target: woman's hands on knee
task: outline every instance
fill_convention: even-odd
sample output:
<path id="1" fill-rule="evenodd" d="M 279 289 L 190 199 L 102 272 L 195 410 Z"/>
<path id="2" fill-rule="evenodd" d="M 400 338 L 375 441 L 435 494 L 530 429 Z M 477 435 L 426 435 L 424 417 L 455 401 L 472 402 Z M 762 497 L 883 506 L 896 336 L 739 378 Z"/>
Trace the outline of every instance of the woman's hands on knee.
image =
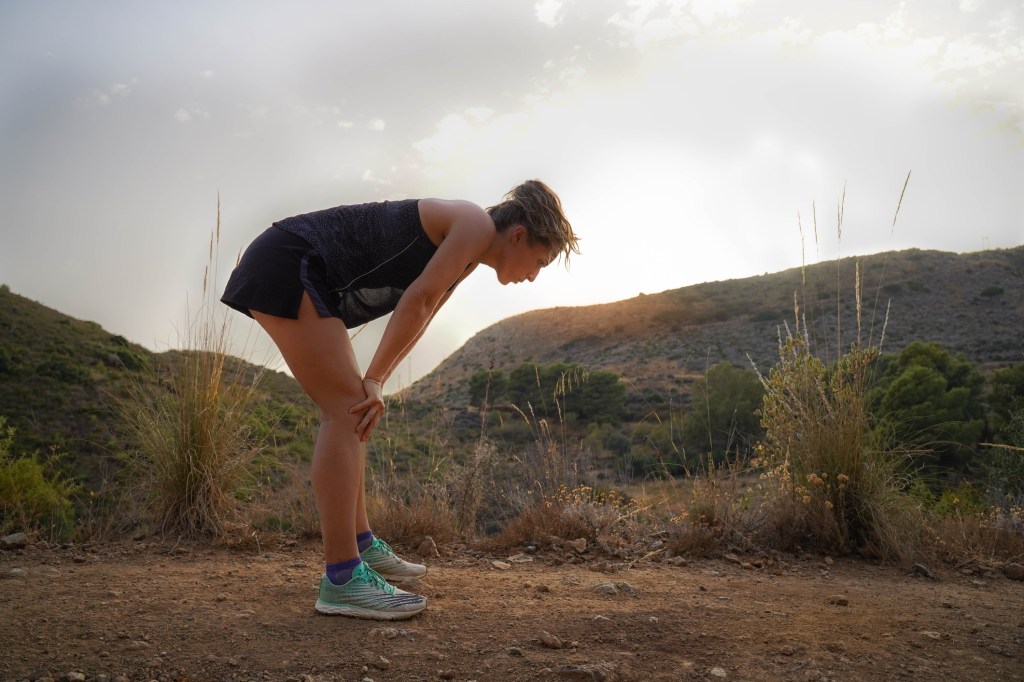
<path id="1" fill-rule="evenodd" d="M 350 414 L 364 413 L 363 418 L 357 426 L 356 431 L 361 442 L 367 442 L 373 430 L 386 411 L 385 404 L 383 400 L 383 385 L 378 379 L 364 378 L 362 382 L 363 389 L 366 395 L 365 399 L 354 406 L 349 410 Z"/>

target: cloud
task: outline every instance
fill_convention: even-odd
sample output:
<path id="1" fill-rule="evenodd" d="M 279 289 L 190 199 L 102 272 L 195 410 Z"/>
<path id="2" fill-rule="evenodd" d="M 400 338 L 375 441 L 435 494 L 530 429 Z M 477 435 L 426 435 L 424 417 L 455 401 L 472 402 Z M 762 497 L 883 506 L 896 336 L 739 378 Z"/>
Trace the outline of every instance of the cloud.
<path id="1" fill-rule="evenodd" d="M 138 78 L 134 78 L 128 83 L 116 83 L 105 88 L 95 88 L 88 95 L 77 98 L 74 103 L 77 107 L 86 108 L 106 107 L 113 101 L 111 96 L 126 97 L 131 93 L 132 86 L 138 82 Z"/>
<path id="2" fill-rule="evenodd" d="M 367 128 L 372 131 L 381 132 L 385 130 L 386 124 L 384 120 L 380 118 L 374 118 L 367 124 Z"/>
<path id="3" fill-rule="evenodd" d="M 554 27 L 560 23 L 562 19 L 560 13 L 564 3 L 560 0 L 541 0 L 535 4 L 535 10 L 538 21 L 550 27 Z"/>
<path id="4" fill-rule="evenodd" d="M 185 124 L 190 122 L 195 118 L 209 118 L 210 114 L 206 110 L 193 106 L 187 108 L 183 106 L 177 109 L 174 115 L 175 120 L 179 123 Z"/>

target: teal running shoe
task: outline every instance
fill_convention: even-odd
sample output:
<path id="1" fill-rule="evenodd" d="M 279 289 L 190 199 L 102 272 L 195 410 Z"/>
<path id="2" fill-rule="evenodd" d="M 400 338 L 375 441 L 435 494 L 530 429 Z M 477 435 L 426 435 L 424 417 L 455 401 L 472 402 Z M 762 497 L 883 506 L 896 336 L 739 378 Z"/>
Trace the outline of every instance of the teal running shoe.
<path id="1" fill-rule="evenodd" d="M 399 582 L 424 576 L 427 571 L 426 566 L 406 561 L 397 556 L 389 545 L 381 539 L 374 537 L 371 546 L 359 554 L 362 561 L 388 581 Z"/>
<path id="2" fill-rule="evenodd" d="M 353 571 L 351 580 L 341 586 L 335 585 L 324 575 L 321 579 L 319 596 L 315 606 L 317 612 L 328 615 L 340 615 L 379 620 L 397 620 L 409 618 L 423 610 L 426 606 L 427 601 L 425 597 L 398 589 L 391 585 L 363 561 Z"/>

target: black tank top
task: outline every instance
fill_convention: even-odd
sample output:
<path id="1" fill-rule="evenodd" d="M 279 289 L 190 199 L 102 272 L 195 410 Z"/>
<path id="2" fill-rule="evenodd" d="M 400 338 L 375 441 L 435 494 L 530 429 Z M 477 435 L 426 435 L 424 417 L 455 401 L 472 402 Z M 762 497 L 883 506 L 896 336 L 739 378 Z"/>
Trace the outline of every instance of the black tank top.
<path id="1" fill-rule="evenodd" d="M 343 206 L 295 216 L 276 222 L 275 226 L 306 240 L 324 261 L 329 285 L 337 298 L 334 302 L 348 327 L 357 326 L 392 312 L 405 290 L 422 272 L 437 250 L 424 231 L 419 216 L 417 199 Z"/>

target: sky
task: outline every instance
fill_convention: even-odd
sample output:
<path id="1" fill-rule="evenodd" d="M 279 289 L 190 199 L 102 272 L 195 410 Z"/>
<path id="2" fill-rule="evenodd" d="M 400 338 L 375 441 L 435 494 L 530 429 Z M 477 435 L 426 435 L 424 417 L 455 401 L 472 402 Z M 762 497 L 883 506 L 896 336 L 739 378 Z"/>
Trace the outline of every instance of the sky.
<path id="1" fill-rule="evenodd" d="M 523 179 L 540 178 L 558 192 L 582 244 L 570 267 L 548 266 L 533 284 L 500 286 L 488 268 L 480 268 L 459 288 L 387 387 L 392 391 L 426 374 L 477 332 L 506 317 L 534 309 L 610 302 L 703 282 L 746 277 L 831 259 L 912 247 L 960 252 L 1021 245 L 1024 235 L 1024 6 L 1010 0 L 935 0 L 824 2 L 817 0 L 383 0 L 376 2 L 221 0 L 137 1 L 5 0 L 0 7 L 0 281 L 17 293 L 156 350 L 180 347 L 189 316 L 202 307 L 204 271 L 220 205 L 220 240 L 208 292 L 219 294 L 241 248 L 277 219 L 346 203 L 424 197 L 470 200 L 486 208 Z M 238 354 L 280 370 L 283 365 L 259 327 L 227 309 Z M 384 320 L 369 324 L 353 338 L 363 368 L 383 330 Z"/>

